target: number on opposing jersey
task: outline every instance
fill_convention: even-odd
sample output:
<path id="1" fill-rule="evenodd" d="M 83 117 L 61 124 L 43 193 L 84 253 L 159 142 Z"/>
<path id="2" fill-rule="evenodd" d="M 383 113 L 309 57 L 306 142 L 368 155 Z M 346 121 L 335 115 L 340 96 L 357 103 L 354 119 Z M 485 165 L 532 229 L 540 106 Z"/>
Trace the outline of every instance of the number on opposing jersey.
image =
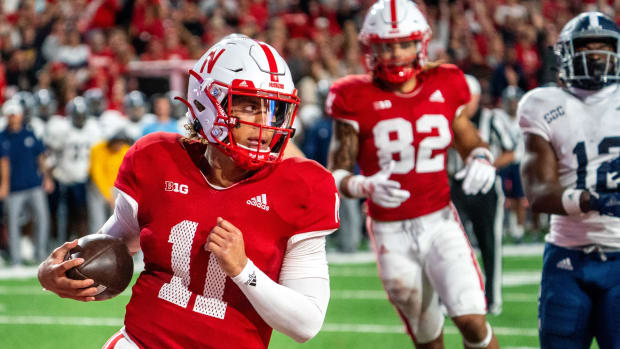
<path id="1" fill-rule="evenodd" d="M 423 114 L 416 122 L 416 129 L 418 133 L 429 133 L 436 129 L 439 135 L 426 137 L 420 142 L 416 158 L 413 144 L 414 136 L 413 127 L 410 122 L 402 118 L 396 118 L 380 121 L 373 129 L 374 140 L 380 164 L 385 164 L 392 160 L 395 153 L 399 155 L 393 173 L 398 174 L 404 174 L 409 172 L 415 167 L 417 173 L 437 172 L 444 169 L 445 161 L 445 154 L 439 154 L 433 156 L 433 151 L 447 147 L 451 141 L 450 126 L 444 115 L 438 114 Z"/>
<path id="2" fill-rule="evenodd" d="M 620 181 L 620 173 L 618 173 L 618 162 L 620 162 L 620 157 L 613 160 L 604 162 L 600 164 L 596 171 L 596 183 L 595 190 L 598 192 L 603 192 L 618 188 L 618 184 Z M 577 160 L 578 165 L 577 172 L 576 189 L 586 189 L 586 183 L 588 159 L 586 151 L 585 143 L 582 141 L 577 143 L 573 150 Z M 611 137 L 604 137 L 598 146 L 598 154 L 610 154 L 611 148 L 620 148 L 620 137 L 615 136 Z"/>
<path id="3" fill-rule="evenodd" d="M 164 284 L 160 290 L 158 297 L 165 300 L 182 307 L 187 307 L 191 296 L 191 292 L 188 288 L 190 281 L 190 254 L 198 224 L 199 223 L 185 220 L 172 227 L 170 233 L 168 242 L 172 243 L 171 264 L 173 276 L 169 283 Z M 223 319 L 226 311 L 227 303 L 222 300 L 225 285 L 226 275 L 219 265 L 213 254 L 211 254 L 209 260 L 204 286 L 203 295 L 198 295 L 194 305 L 193 311 L 210 316 Z"/>

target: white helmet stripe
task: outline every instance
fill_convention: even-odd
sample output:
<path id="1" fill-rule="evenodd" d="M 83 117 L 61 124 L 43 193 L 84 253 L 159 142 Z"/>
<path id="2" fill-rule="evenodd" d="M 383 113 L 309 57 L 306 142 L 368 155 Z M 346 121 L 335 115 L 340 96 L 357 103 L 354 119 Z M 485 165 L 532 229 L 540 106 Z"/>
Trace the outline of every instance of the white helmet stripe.
<path id="1" fill-rule="evenodd" d="M 599 23 L 598 15 L 595 13 L 590 13 L 589 15 L 590 25 L 590 29 L 597 29 L 601 28 L 600 24 Z"/>

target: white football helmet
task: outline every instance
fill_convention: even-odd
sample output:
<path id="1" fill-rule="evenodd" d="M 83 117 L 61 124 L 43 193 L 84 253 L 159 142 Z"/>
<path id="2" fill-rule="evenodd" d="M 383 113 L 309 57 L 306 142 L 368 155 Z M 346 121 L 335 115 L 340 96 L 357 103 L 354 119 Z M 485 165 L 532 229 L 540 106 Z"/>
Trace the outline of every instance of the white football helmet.
<path id="1" fill-rule="evenodd" d="M 368 11 L 359 35 L 359 39 L 365 52 L 367 68 L 372 71 L 375 77 L 391 83 L 403 83 L 422 70 L 427 58 L 427 50 L 431 35 L 431 29 L 421 12 L 411 0 L 379 0 Z M 372 46 L 382 44 L 406 41 L 415 41 L 417 48 L 417 55 L 407 64 L 402 64 L 398 62 L 387 62 L 379 60 Z"/>
<path id="2" fill-rule="evenodd" d="M 270 45 L 239 34 L 231 34 L 212 46 L 196 63 L 190 71 L 187 100 L 176 97 L 188 106 L 187 115 L 195 131 L 202 137 L 218 147 L 234 159 L 239 166 L 248 169 L 256 169 L 268 163 L 273 163 L 281 160 L 285 146 L 295 131 L 291 126 L 297 111 L 299 99 L 291 77 L 291 73 L 285 61 Z M 257 112 L 263 115 L 261 123 L 245 121 L 235 115 L 235 106 L 242 102 L 246 103 L 253 100 Z M 235 140 L 232 130 L 240 126 L 258 128 L 258 144 L 249 146 L 240 144 Z M 272 138 L 265 141 L 263 136 L 270 134 Z"/>

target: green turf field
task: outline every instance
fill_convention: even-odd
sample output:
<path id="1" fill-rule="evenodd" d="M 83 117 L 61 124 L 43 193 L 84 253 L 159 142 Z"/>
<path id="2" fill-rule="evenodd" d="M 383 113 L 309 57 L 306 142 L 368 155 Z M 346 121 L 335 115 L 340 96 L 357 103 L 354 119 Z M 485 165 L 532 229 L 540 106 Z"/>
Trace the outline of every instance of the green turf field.
<path id="1" fill-rule="evenodd" d="M 0 348 L 100 348 L 109 336 L 119 329 L 122 323 L 125 304 L 129 298 L 127 293 L 108 301 L 85 303 L 61 299 L 48 292 L 43 292 L 35 278 L 0 280 Z M 330 268 L 332 295 L 323 329 L 316 337 L 306 344 L 298 344 L 275 331 L 269 348 L 350 348 L 354 349 L 405 348 L 412 347 L 395 312 L 383 293 L 373 262 L 360 264 L 332 264 Z M 523 349 L 538 348 L 536 308 L 538 288 L 537 280 L 541 266 L 541 256 L 504 257 L 504 286 L 503 290 L 504 306 L 502 315 L 488 318 L 495 330 L 502 348 Z M 445 334 L 446 348 L 462 348 L 456 328 L 447 320 Z"/>

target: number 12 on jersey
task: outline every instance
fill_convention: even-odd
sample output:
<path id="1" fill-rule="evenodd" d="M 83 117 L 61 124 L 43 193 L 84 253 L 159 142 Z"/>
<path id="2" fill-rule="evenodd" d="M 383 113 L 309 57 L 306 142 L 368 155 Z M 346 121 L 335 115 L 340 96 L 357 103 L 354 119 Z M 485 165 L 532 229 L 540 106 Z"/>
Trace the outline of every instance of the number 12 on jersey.
<path id="1" fill-rule="evenodd" d="M 393 173 L 398 174 L 406 174 L 415 168 L 417 173 L 426 173 L 442 171 L 445 166 L 445 154 L 432 154 L 434 150 L 442 149 L 450 145 L 452 139 L 448 121 L 443 114 L 424 114 L 416 121 L 415 125 L 417 133 L 431 133 L 435 128 L 439 133 L 435 136 L 426 136 L 419 143 L 416 158 L 413 144 L 414 138 L 414 132 L 412 123 L 404 118 L 393 118 L 378 122 L 373 129 L 374 140 L 380 164 L 385 164 L 393 159 L 393 154 L 399 154 Z"/>
<path id="2" fill-rule="evenodd" d="M 616 158 L 615 160 L 607 161 L 600 164 L 596 170 L 596 184 L 595 189 L 598 193 L 617 189 L 620 175 L 618 163 L 620 158 Z M 586 189 L 586 182 L 588 162 L 588 155 L 587 157 L 585 141 L 578 142 L 572 151 L 575 155 L 578 163 L 576 186 L 577 189 Z M 610 154 L 612 148 L 620 148 L 620 137 L 615 136 L 611 137 L 604 137 L 598 146 L 598 155 Z"/>

